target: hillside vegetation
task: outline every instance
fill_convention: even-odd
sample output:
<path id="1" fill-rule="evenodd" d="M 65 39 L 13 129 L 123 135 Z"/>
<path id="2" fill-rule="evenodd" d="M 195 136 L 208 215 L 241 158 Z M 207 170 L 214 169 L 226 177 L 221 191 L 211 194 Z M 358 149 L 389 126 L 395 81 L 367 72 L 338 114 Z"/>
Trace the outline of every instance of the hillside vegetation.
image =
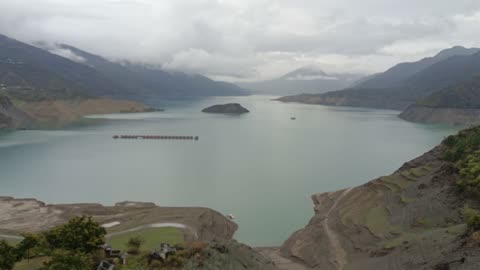
<path id="1" fill-rule="evenodd" d="M 304 95 L 288 97 L 284 97 L 278 100 L 288 102 L 299 102 L 311 104 L 318 104 L 338 106 L 350 106 L 395 109 L 402 110 L 420 100 L 426 98 L 432 94 L 440 90 L 458 85 L 472 80 L 480 75 L 480 53 L 478 49 L 466 49 L 462 47 L 456 47 L 442 51 L 434 57 L 425 59 L 415 62 L 398 64 L 385 72 L 374 76 L 359 84 L 350 89 L 330 92 L 324 94 L 312 95 Z"/>
<path id="2" fill-rule="evenodd" d="M 480 127 L 479 126 L 462 131 L 458 135 L 450 136 L 444 140 L 444 144 L 449 148 L 445 152 L 444 159 L 454 163 L 456 168 L 459 172 L 460 177 L 456 182 L 460 190 L 476 197 L 475 198 L 480 199 Z"/>
<path id="3" fill-rule="evenodd" d="M 432 107 L 455 108 L 478 109 L 480 108 L 480 77 L 476 77 L 476 78 L 470 81 L 451 87 L 449 87 L 434 93 L 428 97 L 417 102 L 418 105 Z"/>

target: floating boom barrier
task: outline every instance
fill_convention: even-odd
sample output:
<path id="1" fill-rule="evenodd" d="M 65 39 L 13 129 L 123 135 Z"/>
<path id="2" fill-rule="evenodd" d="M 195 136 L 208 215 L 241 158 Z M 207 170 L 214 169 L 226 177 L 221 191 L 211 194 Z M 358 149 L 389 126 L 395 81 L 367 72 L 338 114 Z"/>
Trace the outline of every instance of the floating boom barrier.
<path id="1" fill-rule="evenodd" d="M 115 135 L 111 138 L 116 139 L 135 139 L 154 140 L 193 140 L 198 141 L 200 137 L 196 136 L 166 136 L 148 135 Z"/>

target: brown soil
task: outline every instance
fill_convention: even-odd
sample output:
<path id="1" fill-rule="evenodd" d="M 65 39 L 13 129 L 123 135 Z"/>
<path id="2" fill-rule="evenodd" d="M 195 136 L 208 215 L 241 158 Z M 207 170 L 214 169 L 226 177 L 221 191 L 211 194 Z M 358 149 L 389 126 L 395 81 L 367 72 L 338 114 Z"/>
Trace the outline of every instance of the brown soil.
<path id="1" fill-rule="evenodd" d="M 97 98 L 95 99 L 85 99 L 72 101 L 62 100 L 34 101 L 36 102 L 24 102 L 17 104 L 21 109 L 39 121 L 44 122 L 63 123 L 67 123 L 75 121 L 86 115 L 99 114 L 130 112 L 143 112 L 152 110 L 150 107 L 133 101 L 117 100 L 102 98 Z"/>
<path id="2" fill-rule="evenodd" d="M 159 223 L 179 223 L 193 229 L 199 241 L 209 242 L 214 241 L 226 241 L 232 238 L 238 226 L 218 212 L 207 208 L 161 207 L 148 203 L 127 202 L 119 203 L 114 206 L 105 206 L 98 204 L 79 204 L 49 205 L 34 199 L 16 199 L 8 197 L 0 197 L 0 234 L 11 235 L 18 235 L 25 232 L 38 232 L 47 230 L 64 223 L 73 217 L 82 215 L 91 216 L 100 224 L 104 224 L 119 221 L 120 225 L 107 229 L 109 233 L 123 231 L 145 225 Z"/>

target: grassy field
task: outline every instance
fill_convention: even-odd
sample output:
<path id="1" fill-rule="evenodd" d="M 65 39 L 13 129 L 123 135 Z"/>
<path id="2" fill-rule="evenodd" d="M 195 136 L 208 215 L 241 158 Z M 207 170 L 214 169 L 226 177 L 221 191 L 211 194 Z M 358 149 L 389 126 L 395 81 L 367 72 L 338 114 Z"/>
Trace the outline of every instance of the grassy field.
<path id="1" fill-rule="evenodd" d="M 0 236 L 0 241 L 4 240 L 9 244 L 15 246 L 19 243 L 21 242 L 21 240 L 9 238 L 1 238 Z"/>
<path id="2" fill-rule="evenodd" d="M 34 258 L 29 260 L 25 260 L 18 262 L 15 266 L 13 270 L 36 270 L 41 268 L 48 259 L 48 257 L 40 257 L 38 258 Z"/>
<path id="3" fill-rule="evenodd" d="M 168 227 L 163 228 L 150 228 L 138 231 L 126 233 L 112 237 L 109 239 L 107 239 L 107 243 L 111 245 L 115 249 L 125 250 L 127 247 L 126 245 L 131 237 L 138 237 L 143 238 L 144 242 L 141 247 L 141 251 L 150 251 L 155 248 L 159 247 L 161 243 L 168 243 L 172 245 L 184 242 L 183 241 L 183 235 L 182 231 L 176 228 Z"/>

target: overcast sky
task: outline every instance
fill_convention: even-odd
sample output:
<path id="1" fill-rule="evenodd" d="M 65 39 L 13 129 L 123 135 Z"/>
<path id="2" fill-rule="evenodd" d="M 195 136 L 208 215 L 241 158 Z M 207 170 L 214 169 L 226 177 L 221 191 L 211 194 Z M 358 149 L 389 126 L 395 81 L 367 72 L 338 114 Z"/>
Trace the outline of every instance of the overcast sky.
<path id="1" fill-rule="evenodd" d="M 381 71 L 398 62 L 413 60 L 432 55 L 444 48 L 459 45 L 470 47 L 480 47 L 480 0 L 474 0 L 146 0 L 0 0 L 0 33 L 28 42 L 39 41 L 66 43 L 109 58 L 130 60 L 162 65 L 166 68 L 199 73 L 215 78 L 233 81 L 266 79 L 278 76 L 295 68 L 307 65 L 319 66 L 328 72 L 372 73 Z"/>

